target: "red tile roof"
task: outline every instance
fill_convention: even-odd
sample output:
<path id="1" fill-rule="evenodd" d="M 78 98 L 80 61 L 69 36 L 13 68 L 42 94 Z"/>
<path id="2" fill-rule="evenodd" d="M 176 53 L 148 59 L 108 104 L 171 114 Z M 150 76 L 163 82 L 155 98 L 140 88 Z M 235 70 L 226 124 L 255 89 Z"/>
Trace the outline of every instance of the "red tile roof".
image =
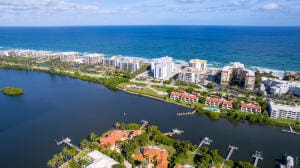
<path id="1" fill-rule="evenodd" d="M 223 100 L 222 104 L 225 105 L 227 105 L 232 106 L 232 102 L 230 101 Z"/>
<path id="2" fill-rule="evenodd" d="M 115 145 L 118 142 L 126 139 L 127 137 L 127 131 L 121 130 L 115 130 L 113 131 L 108 135 L 100 139 L 100 146 L 104 146 L 106 147 L 111 145 Z"/>
<path id="3" fill-rule="evenodd" d="M 155 147 L 145 147 L 142 151 L 142 153 L 139 153 L 135 155 L 134 159 L 137 160 L 141 161 L 145 160 L 145 156 L 147 156 L 150 163 L 154 161 L 154 157 L 156 156 L 157 160 L 156 168 L 167 168 L 168 166 L 168 152 L 166 150 Z"/>
<path id="4" fill-rule="evenodd" d="M 241 105 L 242 108 L 249 108 L 250 109 L 261 110 L 261 106 L 256 104 L 248 103 L 246 103 L 242 102 Z"/>
<path id="5" fill-rule="evenodd" d="M 206 101 L 209 102 L 221 103 L 220 104 L 224 101 L 218 98 L 208 97 L 206 97 Z"/>
<path id="6" fill-rule="evenodd" d="M 133 130 L 132 132 L 131 130 L 130 137 L 131 139 L 134 138 L 139 135 L 142 134 L 142 130 Z"/>

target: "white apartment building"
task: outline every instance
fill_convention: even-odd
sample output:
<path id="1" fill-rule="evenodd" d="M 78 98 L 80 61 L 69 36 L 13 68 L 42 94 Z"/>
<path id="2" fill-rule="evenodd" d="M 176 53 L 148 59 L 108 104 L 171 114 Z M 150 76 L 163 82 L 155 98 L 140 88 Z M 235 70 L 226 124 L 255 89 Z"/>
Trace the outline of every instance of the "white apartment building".
<path id="1" fill-rule="evenodd" d="M 59 56 L 61 62 L 74 62 L 79 55 L 79 53 L 77 52 L 64 52 L 60 53 L 57 53 Z"/>
<path id="2" fill-rule="evenodd" d="M 119 56 L 115 56 L 108 58 L 104 58 L 103 61 L 103 66 L 111 67 L 115 67 L 118 68 L 120 63 L 121 57 Z"/>
<path id="3" fill-rule="evenodd" d="M 110 157 L 96 150 L 93 151 L 87 154 L 87 158 L 89 158 L 92 162 L 86 166 L 84 167 L 87 168 L 109 168 L 114 166 L 115 165 L 119 164 L 119 163 Z"/>
<path id="4" fill-rule="evenodd" d="M 269 92 L 274 95 L 279 94 L 277 95 L 286 94 L 289 92 L 290 92 L 297 96 L 300 96 L 300 82 L 296 81 L 293 81 L 293 82 L 276 79 L 262 77 L 262 81 L 268 89 L 269 87 Z"/>
<path id="5" fill-rule="evenodd" d="M 121 59 L 119 65 L 119 69 L 121 70 L 125 70 L 130 72 L 134 72 L 138 70 L 139 68 L 140 70 L 141 65 L 141 61 L 134 59 Z"/>
<path id="6" fill-rule="evenodd" d="M 271 118 L 281 118 L 290 119 L 299 120 L 300 122 L 300 107 L 299 105 L 293 106 L 289 105 L 275 104 L 274 102 L 270 102 L 268 108 L 270 115 Z"/>
<path id="7" fill-rule="evenodd" d="M 89 64 L 93 64 L 102 63 L 104 56 L 103 54 L 87 54 L 83 56 L 84 60 L 84 63 Z"/>
<path id="8" fill-rule="evenodd" d="M 207 65 L 207 61 L 205 60 L 195 59 L 191 59 L 189 63 L 189 66 L 196 69 L 196 70 L 201 71 L 206 71 Z"/>
<path id="9" fill-rule="evenodd" d="M 154 78 L 156 79 L 163 80 L 167 80 L 172 77 L 172 76 L 174 72 L 174 63 L 172 59 L 172 57 L 166 56 L 164 57 L 163 57 L 156 59 L 151 62 L 151 70 Z"/>

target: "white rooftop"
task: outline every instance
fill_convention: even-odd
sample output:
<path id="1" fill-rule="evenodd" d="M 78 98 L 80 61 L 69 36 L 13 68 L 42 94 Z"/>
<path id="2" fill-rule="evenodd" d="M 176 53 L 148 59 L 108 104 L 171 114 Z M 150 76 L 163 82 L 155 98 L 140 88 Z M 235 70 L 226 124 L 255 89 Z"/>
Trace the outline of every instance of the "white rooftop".
<path id="1" fill-rule="evenodd" d="M 106 155 L 96 150 L 95 150 L 91 152 L 86 155 L 94 160 L 90 165 L 86 166 L 86 168 L 110 168 L 114 165 L 119 164 L 118 162 Z"/>
<path id="2" fill-rule="evenodd" d="M 287 111 L 300 112 L 300 106 L 298 105 L 294 105 L 296 106 L 289 105 L 275 104 L 274 102 L 270 102 L 271 108 L 274 109 L 281 109 Z"/>

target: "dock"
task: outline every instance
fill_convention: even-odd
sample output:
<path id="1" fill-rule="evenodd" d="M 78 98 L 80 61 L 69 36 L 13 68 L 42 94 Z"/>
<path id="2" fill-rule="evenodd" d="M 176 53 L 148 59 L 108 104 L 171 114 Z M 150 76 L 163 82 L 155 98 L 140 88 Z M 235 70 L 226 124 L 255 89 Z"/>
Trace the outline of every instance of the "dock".
<path id="1" fill-rule="evenodd" d="M 191 112 L 185 112 L 177 113 L 177 116 L 183 116 L 190 115 L 194 115 L 196 113 L 196 109 Z"/>
<path id="2" fill-rule="evenodd" d="M 232 155 L 234 151 L 234 150 L 238 150 L 238 147 L 231 145 L 228 146 L 229 152 L 226 157 L 226 158 L 223 162 L 220 167 L 221 168 L 223 167 L 226 161 L 230 160 L 230 158 Z"/>
<path id="3" fill-rule="evenodd" d="M 179 135 L 183 133 L 185 131 L 180 130 L 176 128 L 174 128 L 174 130 L 173 128 L 171 132 L 164 133 L 164 135 L 171 136 L 175 135 Z"/>
<path id="4" fill-rule="evenodd" d="M 140 130 L 144 129 L 148 124 L 150 122 L 143 120 L 140 121 L 143 123 L 141 127 L 140 126 Z"/>
<path id="5" fill-rule="evenodd" d="M 63 145 L 61 144 L 65 144 L 72 148 L 74 148 L 74 146 L 77 150 L 78 151 L 80 152 L 83 151 L 76 146 L 71 143 L 71 139 L 68 137 L 66 138 L 65 138 L 60 141 L 56 142 L 58 146 Z"/>
<path id="6" fill-rule="evenodd" d="M 282 129 L 282 132 L 285 132 L 295 134 L 300 135 L 300 132 L 296 132 L 291 126 L 289 123 L 289 129 Z"/>
<path id="7" fill-rule="evenodd" d="M 197 154 L 198 151 L 201 146 L 206 145 L 210 145 L 213 141 L 208 137 L 204 137 L 196 149 L 195 148 L 194 154 Z"/>
<path id="8" fill-rule="evenodd" d="M 263 160 L 262 153 L 258 151 L 256 151 L 255 154 L 252 155 L 253 158 L 255 158 L 253 165 L 256 167 L 257 167 L 258 163 L 259 160 Z"/>

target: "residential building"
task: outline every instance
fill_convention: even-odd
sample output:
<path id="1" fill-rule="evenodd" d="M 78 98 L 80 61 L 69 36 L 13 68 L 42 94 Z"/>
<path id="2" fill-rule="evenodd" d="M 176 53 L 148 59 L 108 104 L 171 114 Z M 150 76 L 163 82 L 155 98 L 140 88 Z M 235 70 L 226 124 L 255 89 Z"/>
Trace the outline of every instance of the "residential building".
<path id="1" fill-rule="evenodd" d="M 241 110 L 242 112 L 257 113 L 261 113 L 262 109 L 260 105 L 253 101 L 249 102 L 246 102 L 248 103 L 242 102 L 241 103 Z"/>
<path id="2" fill-rule="evenodd" d="M 207 61 L 205 60 L 195 59 L 191 59 L 189 63 L 189 66 L 196 69 L 196 70 L 201 71 L 206 71 L 207 65 Z"/>
<path id="3" fill-rule="evenodd" d="M 116 147 L 118 142 L 122 141 L 127 140 L 128 135 L 127 131 L 123 130 L 114 130 L 111 132 L 106 136 L 100 139 L 100 143 L 99 145 L 108 149 L 114 150 Z"/>
<path id="4" fill-rule="evenodd" d="M 9 56 L 9 51 L 7 50 L 0 50 L 0 57 Z"/>
<path id="5" fill-rule="evenodd" d="M 271 118 L 281 118 L 290 119 L 299 120 L 300 122 L 300 106 L 298 105 L 293 105 L 295 106 L 289 105 L 287 105 L 277 104 L 273 102 L 270 102 L 268 106 L 268 110 Z"/>
<path id="6" fill-rule="evenodd" d="M 56 53 L 59 55 L 61 63 L 62 62 L 74 62 L 79 55 L 79 53 L 77 52 L 63 52 L 61 53 Z"/>
<path id="7" fill-rule="evenodd" d="M 109 58 L 104 58 L 103 61 L 103 66 L 112 67 L 119 68 L 121 57 L 119 56 L 113 56 Z"/>
<path id="8" fill-rule="evenodd" d="M 189 94 L 185 92 L 171 92 L 170 97 L 171 99 L 183 101 L 191 103 L 197 103 L 199 101 L 199 97 L 193 94 Z"/>
<path id="9" fill-rule="evenodd" d="M 119 164 L 118 162 L 106 155 L 96 150 L 93 151 L 87 154 L 87 158 L 91 160 L 91 163 L 84 167 L 87 168 L 111 168 L 115 165 Z"/>
<path id="10" fill-rule="evenodd" d="M 102 63 L 104 56 L 103 54 L 88 54 L 84 55 L 84 63 L 89 64 L 93 64 Z"/>
<path id="11" fill-rule="evenodd" d="M 161 58 L 156 59 L 151 62 L 151 71 L 155 79 L 163 80 L 167 80 L 173 76 L 174 70 L 174 63 L 171 57 L 166 56 Z"/>
<path id="12" fill-rule="evenodd" d="M 164 148 L 156 146 L 148 146 L 142 148 L 139 153 L 138 153 L 134 156 L 134 160 L 140 161 L 144 161 L 146 160 L 149 162 L 150 166 L 148 164 L 148 167 L 154 167 L 154 163 L 156 160 L 156 168 L 167 168 L 168 166 L 168 153 Z"/>
<path id="13" fill-rule="evenodd" d="M 220 99 L 215 97 L 206 97 L 205 104 L 209 106 L 218 107 L 220 107 L 226 109 L 232 109 L 232 101 L 228 101 L 224 99 Z"/>
<path id="14" fill-rule="evenodd" d="M 120 60 L 119 67 L 120 70 L 125 70 L 130 72 L 134 72 L 138 70 L 139 68 L 140 70 L 141 65 L 141 61 L 140 61 L 136 59 L 130 58 L 131 59 L 125 58 L 124 58 Z"/>
<path id="15" fill-rule="evenodd" d="M 242 64 L 238 62 L 234 62 L 231 66 L 224 66 L 226 67 L 222 68 L 221 75 L 221 84 L 228 84 L 232 82 L 239 85 L 241 87 L 243 87 L 249 90 L 253 90 L 254 89 L 255 81 L 255 73 L 252 71 L 245 69 L 244 64 Z"/>
<path id="16" fill-rule="evenodd" d="M 201 82 L 202 81 L 206 78 L 206 73 L 205 71 L 201 71 L 196 68 L 192 67 L 185 67 L 178 75 L 179 82 L 180 81 L 187 83 L 196 83 L 196 84 Z"/>
<path id="17" fill-rule="evenodd" d="M 271 78 L 267 78 L 263 77 L 262 80 L 262 82 L 265 86 L 269 93 L 274 95 L 278 94 L 279 95 L 286 94 L 290 92 L 292 94 L 297 95 L 295 96 L 300 96 L 300 82 L 298 81 L 287 81 L 276 79 Z"/>

